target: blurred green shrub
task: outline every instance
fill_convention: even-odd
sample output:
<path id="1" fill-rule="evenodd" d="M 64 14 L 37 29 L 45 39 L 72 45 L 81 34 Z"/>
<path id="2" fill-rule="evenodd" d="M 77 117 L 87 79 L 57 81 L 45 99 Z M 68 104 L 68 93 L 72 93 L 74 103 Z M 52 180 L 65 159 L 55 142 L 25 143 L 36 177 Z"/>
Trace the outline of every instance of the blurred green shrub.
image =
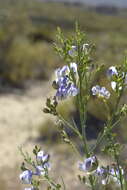
<path id="1" fill-rule="evenodd" d="M 25 10 L 21 8 L 18 8 L 15 4 L 14 8 L 10 8 L 5 14 L 5 18 L 1 21 L 0 36 L 0 80 L 1 84 L 10 84 L 15 86 L 20 87 L 24 85 L 26 80 L 37 79 L 46 79 L 51 76 L 51 72 L 52 68 L 56 67 L 58 61 L 50 44 L 49 44 L 52 40 L 49 36 L 47 30 L 41 28 L 37 30 L 32 24 L 32 22 Z"/>
<path id="2" fill-rule="evenodd" d="M 88 38 L 96 44 L 97 44 L 96 51 L 95 62 L 107 64 L 107 67 L 113 63 L 118 64 L 122 57 L 123 57 L 124 51 L 127 46 L 126 33 L 127 35 L 126 18 L 126 13 L 122 14 L 119 10 L 115 16 L 103 15 L 98 14 L 95 10 L 84 6 L 79 6 L 69 5 L 61 3 L 57 3 L 45 2 L 31 0 L 26 2 L 25 0 L 5 0 L 4 2 L 0 0 L 0 84 L 10 84 L 16 86 L 23 86 L 26 80 L 37 79 L 46 79 L 51 76 L 51 72 L 52 68 L 56 68 L 60 61 L 52 49 L 51 45 L 55 38 L 56 27 L 60 26 L 67 35 L 73 31 L 75 20 L 79 21 L 79 23 L 82 29 L 87 32 Z"/>

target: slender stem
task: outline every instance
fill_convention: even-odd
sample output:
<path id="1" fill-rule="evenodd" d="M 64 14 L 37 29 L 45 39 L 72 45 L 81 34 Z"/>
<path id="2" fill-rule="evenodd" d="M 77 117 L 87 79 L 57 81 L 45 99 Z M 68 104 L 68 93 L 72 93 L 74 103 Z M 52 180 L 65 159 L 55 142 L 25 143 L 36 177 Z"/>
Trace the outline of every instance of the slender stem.
<path id="1" fill-rule="evenodd" d="M 81 157 L 80 153 L 79 152 L 74 144 L 74 142 L 73 144 L 71 140 L 70 142 L 70 145 L 77 155 Z"/>
<path id="2" fill-rule="evenodd" d="M 92 174 L 91 176 L 90 174 L 89 179 L 90 183 L 92 188 L 92 190 L 95 190 L 93 180 Z"/>
<path id="3" fill-rule="evenodd" d="M 54 188 L 56 189 L 54 190 L 60 190 L 61 186 L 60 188 L 57 184 L 55 184 L 51 178 L 48 177 L 50 176 L 45 175 L 45 178 L 49 185 L 53 187 Z"/>
<path id="4" fill-rule="evenodd" d="M 69 126 L 71 130 L 72 129 L 80 138 L 82 141 L 82 137 L 78 130 L 75 128 L 68 122 L 60 115 L 59 114 L 59 119 L 61 119 L 64 124 L 67 124 L 68 128 Z M 69 142 L 69 143 L 74 151 L 75 151 L 76 154 L 81 157 L 80 153 L 79 152 L 76 147 L 72 141 Z"/>
<path id="5" fill-rule="evenodd" d="M 118 157 L 116 150 L 116 146 L 115 148 L 114 145 L 113 138 L 112 140 L 110 136 L 108 137 L 111 142 L 112 142 L 113 146 L 112 145 L 114 152 L 113 150 L 114 154 L 114 158 L 117 164 L 118 169 L 119 173 L 119 177 L 120 179 L 119 178 L 120 182 L 121 190 L 124 190 L 123 184 L 122 179 L 123 181 L 123 178 L 120 167 Z M 119 104 L 123 91 L 123 89 L 118 96 L 117 99 L 113 114 L 112 114 L 111 118 L 108 123 L 109 127 L 110 127 L 110 131 L 111 131 L 114 125 L 113 123 L 115 118 L 115 113 L 117 112 Z M 120 117 L 119 120 L 117 121 L 120 121 Z"/>
<path id="6" fill-rule="evenodd" d="M 117 163 L 119 174 L 119 176 L 120 180 L 119 178 L 120 182 L 121 190 L 124 190 L 123 183 L 122 181 L 124 180 L 122 180 L 123 178 L 121 171 L 119 162 L 117 154 L 115 149 L 114 148 L 114 152 L 115 156 L 114 154 L 115 158 L 115 159 Z"/>
<path id="7" fill-rule="evenodd" d="M 85 153 L 87 158 L 90 156 L 87 142 L 85 129 L 86 127 L 86 123 L 87 111 L 86 106 L 87 108 L 87 104 L 86 95 L 85 98 L 83 93 L 84 93 L 83 85 L 86 87 L 84 88 L 88 90 L 87 87 L 87 79 L 86 72 L 83 73 L 81 69 L 78 74 L 79 74 L 79 84 L 80 92 L 78 96 L 78 104 L 80 119 L 80 123 L 82 135 L 83 138 L 84 150 Z M 94 188 L 94 183 L 92 175 L 89 176 L 89 181 L 92 188 L 92 190 L 96 190 Z M 78 45 L 78 61 L 80 67 L 81 64 L 80 49 Z M 84 77 L 83 75 L 84 73 Z M 85 78 L 85 82 L 84 80 Z M 83 83 L 84 81 L 84 85 Z"/>
<path id="8" fill-rule="evenodd" d="M 58 115 L 58 118 L 71 129 L 74 130 L 72 131 L 76 133 L 74 134 L 77 134 L 80 139 L 83 140 L 82 136 L 79 131 L 75 128 L 68 122 L 60 115 Z"/>
<path id="9" fill-rule="evenodd" d="M 98 140 L 97 138 L 97 141 L 93 148 L 92 147 L 91 152 L 94 152 L 97 147 L 102 141 L 106 136 L 108 132 L 112 130 L 120 121 L 120 119 L 118 120 L 112 125 L 108 131 L 107 130 L 105 134 L 104 131 L 101 136 L 100 136 Z M 109 126 L 107 125 L 106 125 L 107 127 Z"/>
<path id="10" fill-rule="evenodd" d="M 86 125 L 86 105 L 84 101 L 83 100 L 83 96 L 82 92 L 83 88 L 82 84 L 83 78 L 82 80 L 82 75 L 80 72 L 79 79 L 80 93 L 79 92 L 78 98 L 79 112 L 80 119 L 80 123 L 82 134 L 84 145 L 84 150 L 87 157 L 89 157 L 89 153 L 87 145 L 86 135 L 85 131 Z"/>

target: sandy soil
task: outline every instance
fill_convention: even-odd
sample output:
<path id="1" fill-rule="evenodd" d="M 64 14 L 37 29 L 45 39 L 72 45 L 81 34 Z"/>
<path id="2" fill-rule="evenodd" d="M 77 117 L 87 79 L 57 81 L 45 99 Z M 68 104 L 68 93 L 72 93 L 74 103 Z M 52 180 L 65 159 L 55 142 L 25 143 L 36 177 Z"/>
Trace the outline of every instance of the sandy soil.
<path id="1" fill-rule="evenodd" d="M 44 120 L 46 116 L 43 114 L 42 109 L 45 103 L 46 97 L 48 93 L 49 89 L 48 87 L 49 83 L 45 82 L 41 84 L 38 84 L 22 94 L 20 91 L 15 91 L 14 93 L 10 94 L 2 94 L 0 97 L 0 145 L 1 149 L 0 154 L 0 167 L 6 166 L 13 167 L 15 165 L 19 158 L 18 151 L 18 146 L 25 145 L 32 138 L 38 136 L 37 132 L 36 127 L 37 126 Z M 10 162 L 11 162 L 11 166 L 10 166 Z"/>
<path id="2" fill-rule="evenodd" d="M 42 110 L 45 104 L 46 98 L 50 96 L 51 92 L 50 82 L 44 82 L 35 85 L 25 92 L 23 93 L 20 91 L 14 91 L 13 93 L 3 94 L 0 95 L 0 174 L 1 172 L 0 179 L 0 190 L 20 190 L 24 189 L 24 187 L 19 180 L 20 166 L 22 159 L 18 149 L 19 146 L 23 146 L 24 149 L 30 152 L 34 146 L 36 144 L 40 143 L 43 149 L 48 151 L 51 155 L 52 168 L 51 172 L 52 176 L 54 176 L 56 180 L 61 182 L 61 176 L 64 176 L 65 181 L 68 185 L 67 186 L 67 190 L 78 190 L 76 189 L 85 190 L 87 189 L 83 185 L 79 185 L 79 182 L 77 176 L 79 173 L 77 166 L 78 161 L 76 156 L 63 144 L 53 145 L 54 144 L 45 145 L 43 142 L 37 142 L 37 139 L 39 136 L 37 127 L 50 117 L 42 112 Z M 42 187 L 42 190 L 46 189 Z"/>
<path id="3" fill-rule="evenodd" d="M 16 90 L 12 93 L 8 93 L 2 94 L 0 96 L 0 170 L 2 174 L 0 178 L 0 190 L 8 190 L 6 189 L 12 190 L 10 189 L 16 190 L 17 188 L 17 180 L 19 184 L 20 183 L 17 177 L 20 174 L 17 172 L 20 172 L 19 167 L 19 163 L 21 162 L 22 158 L 17 147 L 22 146 L 27 150 L 32 149 L 35 144 L 34 140 L 38 137 L 38 133 L 37 126 L 45 120 L 48 116 L 45 115 L 42 110 L 45 103 L 46 98 L 49 94 L 49 90 L 50 82 L 43 82 L 34 85 L 28 90 L 27 90 L 23 93 L 22 91 Z M 19 190 L 19 185 L 18 188 Z"/>
<path id="4" fill-rule="evenodd" d="M 25 92 L 23 93 L 20 91 L 14 91 L 13 93 L 3 94 L 0 95 L 0 170 L 2 174 L 0 177 L 0 190 L 19 190 L 24 189 L 24 187 L 19 180 L 20 166 L 22 159 L 18 149 L 19 146 L 23 146 L 24 149 L 30 152 L 35 144 L 37 144 L 36 140 L 39 136 L 38 132 L 37 127 L 45 121 L 50 116 L 43 114 L 42 110 L 45 104 L 46 97 L 51 96 L 51 92 L 50 82 L 44 82 L 35 85 Z M 66 150 L 65 145 L 58 145 L 58 147 L 54 146 L 48 145 L 48 147 L 40 141 L 41 146 L 49 152 L 51 153 L 52 161 L 53 164 L 51 173 L 54 174 L 56 179 L 61 181 L 61 177 L 59 177 L 64 175 L 65 181 L 68 182 L 68 189 L 77 189 L 78 185 L 78 180 L 74 171 L 77 167 L 74 155 L 71 154 L 69 150 L 64 156 L 63 154 Z M 68 163 L 71 167 L 73 164 L 73 167 L 68 168 Z M 75 181 L 72 180 L 76 177 L 77 180 Z"/>

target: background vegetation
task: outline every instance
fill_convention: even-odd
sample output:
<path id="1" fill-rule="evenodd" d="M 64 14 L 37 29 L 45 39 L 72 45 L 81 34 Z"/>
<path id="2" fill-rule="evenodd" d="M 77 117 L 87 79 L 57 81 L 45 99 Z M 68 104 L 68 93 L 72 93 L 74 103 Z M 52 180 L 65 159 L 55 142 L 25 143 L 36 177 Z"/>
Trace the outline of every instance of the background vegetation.
<path id="1" fill-rule="evenodd" d="M 55 42 L 56 36 L 56 30 L 57 26 L 61 27 L 66 36 L 72 34 L 74 30 L 74 25 L 75 21 L 78 21 L 82 30 L 86 32 L 88 43 L 95 43 L 95 50 L 93 54 L 93 63 L 105 65 L 101 72 L 96 78 L 95 84 L 97 82 L 102 84 L 109 88 L 105 79 L 105 70 L 111 65 L 116 65 L 121 63 L 126 52 L 127 46 L 127 14 L 126 9 L 120 9 L 114 8 L 112 9 L 103 7 L 99 8 L 87 7 L 88 6 L 78 4 L 42 2 L 38 0 L 0 0 L 0 90 L 7 87 L 15 88 L 23 88 L 28 87 L 27 82 L 33 83 L 33 81 L 44 80 L 50 79 L 54 69 L 63 64 L 63 61 L 54 53 L 53 46 L 53 42 Z M 88 120 L 89 130 L 87 130 L 89 140 L 90 139 L 96 138 L 96 134 L 101 130 L 101 123 L 105 121 L 106 114 L 103 109 L 101 104 L 98 105 L 95 99 L 91 99 L 89 106 L 89 113 Z M 48 120 L 38 126 L 40 136 L 43 141 L 47 140 L 47 135 L 53 143 L 55 138 L 56 140 L 57 134 L 57 130 L 55 130 L 54 122 Z M 15 175 L 16 168 L 12 177 L 10 177 L 8 181 L 1 177 L 0 182 L 0 187 L 3 189 L 19 189 L 19 182 L 14 184 L 13 182 L 19 171 L 19 169 Z M 68 119 L 72 114 L 78 123 L 77 113 L 74 107 L 71 111 L 71 105 L 67 110 L 68 102 L 62 103 L 60 109 Z M 125 143 L 127 139 L 126 117 L 117 131 L 123 142 Z M 65 167 L 65 160 L 72 161 L 68 154 L 62 156 L 62 150 L 67 151 L 67 149 L 63 147 L 58 149 L 58 155 L 61 155 L 59 162 L 63 159 L 63 167 Z M 13 186 L 5 186 L 10 180 L 13 184 Z M 12 176 L 8 174 L 8 169 L 4 170 L 7 176 Z M 111 100 L 111 106 L 113 106 L 114 96 Z M 126 95 L 122 98 L 126 99 Z M 61 168 L 61 176 L 63 171 Z M 56 141 L 56 143 L 59 139 L 59 136 Z M 71 167 L 74 164 L 70 164 Z M 9 174 L 12 174 L 11 170 Z"/>
<path id="2" fill-rule="evenodd" d="M 1 0 L 0 3 L 0 81 L 1 85 L 9 85 L 17 87 L 23 87 L 27 80 L 46 79 L 51 75 L 51 70 L 56 67 L 62 63 L 54 53 L 52 46 L 53 41 L 54 43 L 56 32 L 56 27 L 59 26 L 64 30 L 67 35 L 73 32 L 74 26 L 75 21 L 77 20 L 81 26 L 82 30 L 86 32 L 89 42 L 95 43 L 96 50 L 95 51 L 95 62 L 100 63 L 104 63 L 107 67 L 111 64 L 118 64 L 122 59 L 125 49 L 127 45 L 127 39 L 126 41 L 127 34 L 126 17 L 127 15 L 125 10 L 114 9 L 111 11 L 105 11 L 105 8 L 99 9 L 95 9 L 84 6 L 80 6 L 80 4 L 76 4 L 72 5 L 67 3 L 58 3 L 44 2 L 32 0 L 31 1 L 17 0 L 5 0 L 4 2 Z"/>

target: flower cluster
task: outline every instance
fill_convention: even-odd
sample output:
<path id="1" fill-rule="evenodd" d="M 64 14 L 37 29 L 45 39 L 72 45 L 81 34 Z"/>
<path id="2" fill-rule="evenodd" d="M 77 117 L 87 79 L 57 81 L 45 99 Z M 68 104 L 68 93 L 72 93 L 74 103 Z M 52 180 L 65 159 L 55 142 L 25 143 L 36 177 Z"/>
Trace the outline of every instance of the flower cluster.
<path id="1" fill-rule="evenodd" d="M 34 180 L 33 181 L 34 176 L 38 176 L 42 177 L 48 174 L 48 170 L 50 169 L 49 156 L 49 154 L 45 154 L 43 151 L 39 151 L 38 153 L 37 151 L 36 158 L 36 162 L 33 161 L 31 164 L 31 165 L 33 168 L 33 170 L 27 169 L 23 164 L 23 171 L 20 175 L 19 177 L 23 184 L 28 184 L 32 186 L 24 189 L 26 190 L 36 190 L 37 188 L 35 187 L 33 182 Z"/>
<path id="2" fill-rule="evenodd" d="M 57 100 L 61 100 L 65 99 L 70 96 L 75 96 L 77 95 L 79 91 L 75 84 L 74 83 L 73 81 L 72 83 L 71 76 L 71 71 L 75 76 L 77 73 L 77 64 L 75 63 L 70 63 L 70 64 L 68 67 L 67 65 L 62 67 L 63 68 L 58 68 L 56 71 L 56 79 L 53 83 L 53 86 L 56 90 L 57 88 L 56 97 L 59 99 Z"/>
<path id="3" fill-rule="evenodd" d="M 102 167 L 99 166 L 95 171 L 95 175 L 97 178 L 100 184 L 101 183 L 103 185 L 109 184 L 108 183 L 109 181 L 108 168 L 101 166 Z"/>
<path id="4" fill-rule="evenodd" d="M 48 169 L 49 171 L 50 167 L 50 163 L 48 162 L 49 160 L 49 154 L 45 154 L 43 151 L 39 151 L 37 155 L 37 161 L 38 165 L 36 167 L 36 175 L 42 176 L 40 175 L 45 175 Z"/>
<path id="5" fill-rule="evenodd" d="M 111 87 L 114 91 L 118 90 L 121 91 L 122 90 L 124 85 L 126 86 L 127 84 L 127 73 L 122 71 L 121 70 L 116 68 L 115 66 L 111 66 L 111 68 L 110 66 L 107 72 L 108 77 L 112 79 L 111 83 Z"/>
<path id="6" fill-rule="evenodd" d="M 111 84 L 111 88 L 115 91 L 120 91 L 124 88 L 122 87 L 127 85 L 127 73 L 122 71 L 121 70 L 116 68 L 115 66 L 112 66 L 108 68 L 107 74 L 108 78 L 112 79 Z M 101 87 L 98 85 L 94 86 L 93 86 L 91 90 L 92 90 L 92 94 L 98 96 L 100 98 L 102 98 L 109 99 L 110 95 L 110 93 L 105 87 Z"/>
<path id="7" fill-rule="evenodd" d="M 96 168 L 98 169 L 94 172 L 97 174 L 99 180 L 101 180 L 102 185 L 106 185 L 107 184 L 111 182 L 109 181 L 112 181 L 116 183 L 118 185 L 120 185 L 120 175 L 124 176 L 122 175 L 124 175 L 124 171 L 120 165 L 120 168 L 114 167 L 116 166 L 111 166 L 111 169 L 108 165 L 108 167 L 104 168 L 106 167 L 102 167 Z"/>
<path id="8" fill-rule="evenodd" d="M 88 174 L 92 173 L 96 178 L 96 180 L 103 185 L 105 185 L 111 182 L 112 181 L 116 183 L 118 185 L 120 185 L 120 175 L 124 176 L 124 171 L 122 167 L 120 166 L 119 168 L 114 165 L 111 165 L 111 167 L 107 166 L 108 167 L 98 166 L 98 161 L 96 157 L 97 156 L 93 156 L 88 158 L 87 158 L 81 163 L 79 163 L 79 169 L 87 174 Z"/>
<path id="9" fill-rule="evenodd" d="M 72 57 L 74 57 L 78 55 L 78 50 L 77 46 L 73 45 L 72 44 L 70 51 L 69 49 L 68 54 Z M 87 54 L 89 49 L 89 45 L 90 44 L 86 43 L 84 45 L 83 43 L 81 50 L 82 48 L 83 53 L 84 51 L 86 55 Z"/>
<path id="10" fill-rule="evenodd" d="M 110 93 L 105 87 L 101 87 L 98 85 L 94 86 L 92 88 L 92 94 L 98 96 L 100 98 L 102 98 L 109 99 L 110 95 Z"/>
<path id="11" fill-rule="evenodd" d="M 102 66 L 94 66 L 91 57 L 93 46 L 86 43 L 86 37 L 78 28 L 76 23 L 76 31 L 75 35 L 68 39 L 64 37 L 60 29 L 58 27 L 58 45 L 55 44 L 55 50 L 67 64 L 57 69 L 55 73 L 55 79 L 52 85 L 55 90 L 55 96 L 52 98 L 47 98 L 46 107 L 42 110 L 46 113 L 54 115 L 57 121 L 56 123 L 62 139 L 77 153 L 81 154 L 81 150 L 88 157 L 79 163 L 79 169 L 83 172 L 83 177 L 79 175 L 80 182 L 84 183 L 93 189 L 101 188 L 104 184 L 107 190 L 107 183 L 109 187 L 111 182 L 119 186 L 121 190 L 127 190 L 126 174 L 126 170 L 122 170 L 124 166 L 121 167 L 120 157 L 121 149 L 122 149 L 121 144 L 117 142 L 116 134 L 114 134 L 114 128 L 119 125 L 122 117 L 127 115 L 127 104 L 122 105 L 121 100 L 124 90 L 124 88 L 127 84 L 127 58 L 122 65 L 117 67 L 112 66 L 108 68 L 107 75 L 110 80 L 112 89 L 115 91 L 115 101 L 111 102 L 113 98 L 109 101 L 111 95 L 105 86 L 96 85 L 91 87 L 95 76 L 101 71 Z M 47 189 L 57 190 L 66 189 L 66 184 L 62 178 L 62 184 L 57 184 L 49 175 L 50 166 L 49 159 L 49 155 L 44 153 L 41 149 L 36 146 L 33 152 L 35 156 L 35 161 L 27 154 L 21 153 L 24 158 L 24 162 L 21 167 L 23 172 L 20 175 L 20 180 L 25 184 L 29 186 L 24 189 L 27 190 L 39 190 L 39 187 L 42 181 L 46 181 L 48 186 Z M 97 97 L 103 102 L 102 106 L 104 106 L 107 116 L 103 122 L 103 125 L 99 134 L 93 145 L 89 144 L 86 134 L 88 112 L 91 111 L 89 107 L 90 94 Z M 57 109 L 60 100 L 66 99 L 71 96 L 75 96 L 78 95 L 76 102 L 76 118 L 68 119 Z M 115 164 L 102 166 L 95 155 L 96 149 L 101 150 L 101 151 L 110 155 Z M 71 133 L 75 133 L 77 140 L 73 139 Z M 79 148 L 79 141 L 82 149 Z M 78 118 L 78 122 L 74 119 Z"/>

